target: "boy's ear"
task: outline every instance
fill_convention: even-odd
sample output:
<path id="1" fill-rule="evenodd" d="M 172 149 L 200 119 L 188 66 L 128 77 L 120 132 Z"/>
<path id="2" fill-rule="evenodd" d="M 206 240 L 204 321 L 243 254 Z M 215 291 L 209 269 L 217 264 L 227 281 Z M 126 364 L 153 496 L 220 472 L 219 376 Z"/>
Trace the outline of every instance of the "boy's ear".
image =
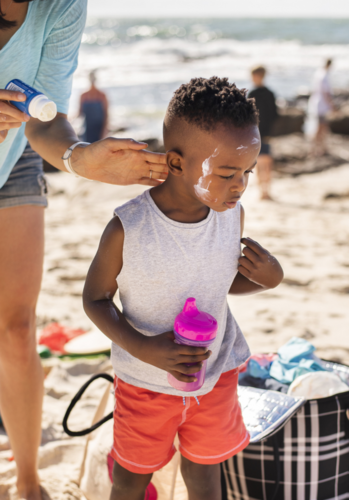
<path id="1" fill-rule="evenodd" d="M 173 151 L 168 151 L 166 155 L 167 163 L 169 170 L 169 172 L 173 175 L 177 176 L 181 176 L 183 173 L 182 167 L 183 159 L 180 153 L 177 152 L 172 150 Z"/>

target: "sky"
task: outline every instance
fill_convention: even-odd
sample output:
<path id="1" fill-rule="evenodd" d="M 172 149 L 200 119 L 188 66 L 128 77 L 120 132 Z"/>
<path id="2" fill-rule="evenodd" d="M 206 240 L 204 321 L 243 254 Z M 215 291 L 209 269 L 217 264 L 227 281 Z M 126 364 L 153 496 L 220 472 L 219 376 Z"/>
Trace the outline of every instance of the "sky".
<path id="1" fill-rule="evenodd" d="M 106 0 L 88 0 L 88 12 L 89 16 L 106 17 L 194 17 L 198 18 L 203 17 L 296 17 L 349 18 L 349 0 L 221 0 Z"/>

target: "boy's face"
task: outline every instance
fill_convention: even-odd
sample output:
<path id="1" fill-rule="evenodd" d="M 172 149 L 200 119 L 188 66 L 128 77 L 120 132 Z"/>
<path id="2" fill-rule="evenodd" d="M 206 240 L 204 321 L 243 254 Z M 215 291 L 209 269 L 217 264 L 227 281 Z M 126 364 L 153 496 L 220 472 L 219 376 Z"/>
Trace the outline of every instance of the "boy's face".
<path id="1" fill-rule="evenodd" d="M 247 187 L 249 176 L 255 167 L 260 148 L 260 136 L 258 127 L 252 125 L 240 130 L 232 126 L 226 126 L 220 125 L 214 130 L 207 132 L 191 125 L 186 124 L 185 128 L 193 129 L 183 133 L 186 137 L 180 160 L 181 174 L 182 181 L 189 195 L 208 207 L 218 212 L 222 212 L 235 207 Z M 177 157 L 173 156 L 173 160 L 175 163 Z"/>

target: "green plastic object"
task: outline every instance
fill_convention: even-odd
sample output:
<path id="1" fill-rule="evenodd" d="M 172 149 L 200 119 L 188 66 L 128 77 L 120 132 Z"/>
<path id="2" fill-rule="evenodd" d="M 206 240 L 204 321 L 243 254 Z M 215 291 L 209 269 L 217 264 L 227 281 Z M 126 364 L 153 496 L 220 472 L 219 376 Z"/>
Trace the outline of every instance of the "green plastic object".
<path id="1" fill-rule="evenodd" d="M 43 345 L 37 345 L 37 351 L 40 357 L 43 358 L 48 358 L 52 356 L 52 354 L 50 350 L 47 346 Z"/>

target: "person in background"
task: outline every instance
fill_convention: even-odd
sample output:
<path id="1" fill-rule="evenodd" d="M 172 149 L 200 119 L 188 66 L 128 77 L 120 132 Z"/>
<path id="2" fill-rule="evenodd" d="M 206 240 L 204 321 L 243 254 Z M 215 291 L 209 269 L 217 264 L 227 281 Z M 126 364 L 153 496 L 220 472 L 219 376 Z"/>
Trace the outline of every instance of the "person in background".
<path id="1" fill-rule="evenodd" d="M 266 73 L 266 69 L 261 65 L 252 69 L 251 74 L 252 80 L 255 88 L 249 92 L 248 97 L 255 99 L 256 106 L 259 112 L 259 128 L 262 142 L 257 164 L 257 177 L 260 188 L 261 196 L 261 200 L 271 200 L 270 189 L 273 161 L 270 150 L 270 146 L 268 142 L 272 127 L 274 122 L 277 117 L 277 109 L 274 93 L 264 85 L 264 81 Z"/>
<path id="2" fill-rule="evenodd" d="M 318 70 L 315 75 L 313 82 L 311 96 L 309 100 L 308 111 L 310 116 L 316 118 L 317 122 L 317 129 L 313 139 L 313 156 L 321 156 L 326 154 L 326 138 L 329 130 L 326 116 L 328 112 L 334 109 L 329 78 L 329 74 L 332 64 L 332 60 L 328 59 L 325 63 L 324 67 Z"/>
<path id="3" fill-rule="evenodd" d="M 85 132 L 83 136 L 83 140 L 90 143 L 98 141 L 107 135 L 108 111 L 108 101 L 106 95 L 96 87 L 96 76 L 95 71 L 92 71 L 89 76 L 91 86 L 89 90 L 81 95 L 80 100 L 80 108 L 79 115 L 85 117 Z"/>

